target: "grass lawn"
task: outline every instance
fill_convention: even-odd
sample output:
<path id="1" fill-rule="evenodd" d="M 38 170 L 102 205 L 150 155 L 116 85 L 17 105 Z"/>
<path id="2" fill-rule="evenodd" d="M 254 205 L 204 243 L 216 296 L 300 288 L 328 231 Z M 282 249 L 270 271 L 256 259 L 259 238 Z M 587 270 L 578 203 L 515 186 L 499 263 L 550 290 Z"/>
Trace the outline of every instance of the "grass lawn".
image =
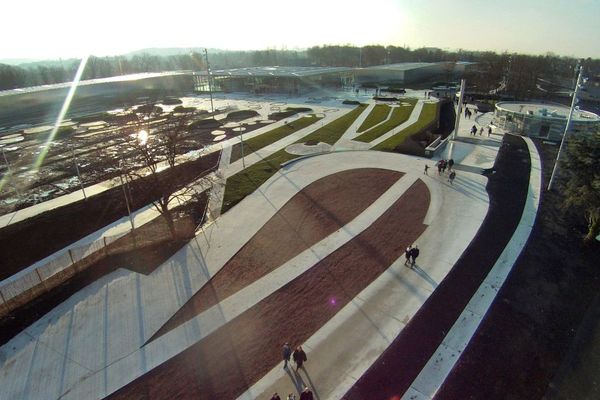
<path id="1" fill-rule="evenodd" d="M 399 132 L 395 135 L 372 148 L 373 150 L 388 151 L 392 151 L 408 137 L 413 135 L 421 131 L 426 128 L 434 122 L 435 122 L 438 112 L 439 103 L 427 103 L 424 104 L 418 120 L 413 124 Z"/>
<path id="2" fill-rule="evenodd" d="M 320 120 L 321 118 L 314 115 L 309 115 L 293 121 L 288 125 L 284 125 L 259 135 L 248 140 L 244 140 L 244 153 L 247 155 L 271 144 L 283 138 Z M 234 162 L 241 158 L 241 144 L 239 143 L 232 147 L 231 160 L 230 162 Z"/>
<path id="3" fill-rule="evenodd" d="M 390 106 L 382 104 L 377 104 L 372 110 L 363 123 L 358 129 L 357 132 L 363 132 L 367 130 L 380 123 L 386 119 L 390 111 Z"/>
<path id="4" fill-rule="evenodd" d="M 261 185 L 279 170 L 282 163 L 298 157 L 297 155 L 289 154 L 283 149 L 260 161 L 254 164 L 227 179 L 221 212 L 224 213 L 239 202 L 249 194 L 253 192 Z M 304 143 L 308 141 L 323 142 L 333 145 L 364 110 L 367 106 L 362 104 L 350 112 L 297 141 L 296 143 Z"/>
<path id="5" fill-rule="evenodd" d="M 355 140 L 368 143 L 378 138 L 394 128 L 408 120 L 417 102 L 416 99 L 404 99 L 402 100 L 408 102 L 412 105 L 410 107 L 406 106 L 398 107 L 393 109 L 390 119 L 386 122 L 370 130 L 355 138 Z"/>
<path id="6" fill-rule="evenodd" d="M 336 119 L 307 136 L 298 141 L 298 143 L 303 143 L 308 141 L 321 142 L 332 145 L 336 143 L 339 139 L 364 110 L 368 106 L 365 104 L 361 104 L 355 108 L 355 109 L 341 117 Z"/>

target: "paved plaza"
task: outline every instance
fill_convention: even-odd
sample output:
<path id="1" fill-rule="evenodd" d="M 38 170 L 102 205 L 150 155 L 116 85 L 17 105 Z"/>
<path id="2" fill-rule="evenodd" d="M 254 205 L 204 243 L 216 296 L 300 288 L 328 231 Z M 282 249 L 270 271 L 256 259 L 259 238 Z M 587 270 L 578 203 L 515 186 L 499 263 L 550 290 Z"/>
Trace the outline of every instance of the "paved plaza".
<path id="1" fill-rule="evenodd" d="M 354 141 L 358 129 L 376 103 L 366 97 L 359 99 L 370 104 L 328 152 L 293 162 L 282 168 L 254 192 L 224 214 L 220 215 L 226 178 L 294 143 L 311 132 L 353 109 L 325 96 L 317 104 L 306 98 L 285 98 L 287 104 L 308 106 L 325 117 L 322 121 L 298 131 L 235 162 L 230 162 L 231 146 L 241 141 L 237 137 L 215 145 L 207 151 L 223 150 L 218 171 L 206 178 L 213 189 L 209 205 L 211 221 L 182 249 L 148 276 L 120 268 L 78 292 L 0 348 L 0 399 L 74 399 L 106 397 L 193 346 L 260 303 L 364 232 L 417 182 L 423 183 L 429 194 L 429 205 L 423 223 L 426 227 L 415 241 L 421 250 L 417 269 L 406 268 L 403 255 L 355 296 L 302 344 L 309 358 L 305 369 L 295 373 L 278 364 L 256 381 L 250 382 L 238 399 L 268 399 L 276 391 L 282 396 L 300 391 L 304 385 L 310 386 L 319 400 L 342 398 L 402 331 L 444 279 L 477 233 L 486 216 L 490 203 L 482 170 L 492 168 L 505 133 L 494 127 L 492 135 L 470 135 L 471 125 L 487 128 L 491 121 L 491 114 L 478 114 L 470 120 L 462 120 L 456 140 L 450 142 L 444 152 L 432 159 L 368 150 L 416 121 L 426 100 L 421 92 L 413 92 L 420 99 L 405 123 L 370 143 Z M 342 228 L 330 234 L 259 279 L 156 339 L 148 340 L 296 195 L 313 183 L 332 174 L 373 167 L 404 174 L 376 200 Z M 432 399 L 461 352 L 465 348 L 526 242 L 533 225 L 539 199 L 541 173 L 536 148 L 527 142 L 532 163 L 529 192 L 523 217 L 508 246 L 459 320 L 403 398 L 408 399 Z M 268 113 L 268 101 L 243 95 L 215 99 L 215 107 L 236 103 L 242 106 L 250 101 L 259 106 L 261 114 Z M 439 158 L 454 158 L 457 177 L 452 185 L 446 175 L 438 175 L 435 163 Z M 42 205 L 0 219 L 3 226 L 48 208 Z M 126 228 L 124 220 L 94 234 L 91 239 Z M 246 140 L 288 122 L 281 121 L 245 135 Z M 155 215 L 151 209 L 144 209 L 137 217 L 141 223 Z M 55 200 L 56 206 L 77 199 L 77 192 Z M 102 191 L 100 183 L 93 191 Z M 289 339 L 281 336 L 281 344 Z M 212 366 L 198 365 L 200 369 Z"/>

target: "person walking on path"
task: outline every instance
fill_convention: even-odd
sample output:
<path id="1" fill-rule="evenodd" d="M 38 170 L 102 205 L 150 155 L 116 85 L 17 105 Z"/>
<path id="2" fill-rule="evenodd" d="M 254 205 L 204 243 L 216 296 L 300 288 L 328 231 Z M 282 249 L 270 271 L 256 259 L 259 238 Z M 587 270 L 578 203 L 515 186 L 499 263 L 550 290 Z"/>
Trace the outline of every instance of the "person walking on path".
<path id="1" fill-rule="evenodd" d="M 448 181 L 449 182 L 453 185 L 453 182 L 456 176 L 456 173 L 453 171 L 452 171 L 449 176 Z"/>
<path id="2" fill-rule="evenodd" d="M 300 395 L 300 400 L 314 400 L 313 394 L 311 390 L 307 387 L 306 386 Z"/>
<path id="3" fill-rule="evenodd" d="M 418 246 L 416 246 L 412 248 L 410 254 L 412 260 L 411 267 L 414 267 L 416 263 L 416 259 L 419 255 L 420 252 L 419 251 Z"/>
<path id="4" fill-rule="evenodd" d="M 281 400 L 280 395 L 279 397 L 278 393 L 274 393 L 270 400 Z"/>
<path id="5" fill-rule="evenodd" d="M 491 126 L 488 126 L 488 136 L 489 138 L 492 132 L 492 130 Z"/>
<path id="6" fill-rule="evenodd" d="M 282 368 L 286 369 L 292 353 L 290 345 L 286 342 L 287 343 L 284 343 L 282 350 L 282 355 L 284 362 L 284 367 Z"/>
<path id="7" fill-rule="evenodd" d="M 424 169 L 424 174 L 427 175 L 428 175 L 428 171 L 429 167 L 427 164 L 425 164 Z"/>
<path id="8" fill-rule="evenodd" d="M 296 363 L 296 372 L 299 368 L 303 368 L 303 363 L 307 361 L 307 357 L 301 346 L 298 346 L 294 352 L 292 357 L 293 357 L 294 362 Z"/>
<path id="9" fill-rule="evenodd" d="M 406 249 L 405 252 L 405 258 L 406 258 L 404 266 L 409 265 L 411 254 L 411 252 L 412 248 L 410 244 Z"/>
<path id="10" fill-rule="evenodd" d="M 445 172 L 447 165 L 447 161 L 445 160 L 441 160 L 441 172 L 444 173 L 445 173 Z"/>
<path id="11" fill-rule="evenodd" d="M 296 400 L 296 398 L 295 394 L 292 393 L 288 394 L 288 395 L 286 400 Z"/>
<path id="12" fill-rule="evenodd" d="M 438 175 L 441 175 L 442 171 L 442 160 L 439 160 L 437 163 L 438 171 Z"/>
<path id="13" fill-rule="evenodd" d="M 454 160 L 453 159 L 449 159 L 447 163 L 448 165 L 448 170 L 451 171 L 453 167 L 454 163 Z"/>

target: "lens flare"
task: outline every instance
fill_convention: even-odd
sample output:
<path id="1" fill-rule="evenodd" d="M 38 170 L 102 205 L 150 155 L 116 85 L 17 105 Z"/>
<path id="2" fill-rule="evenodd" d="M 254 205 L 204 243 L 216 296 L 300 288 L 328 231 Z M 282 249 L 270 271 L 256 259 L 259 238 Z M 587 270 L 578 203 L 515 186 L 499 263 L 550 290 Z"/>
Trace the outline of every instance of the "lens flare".
<path id="1" fill-rule="evenodd" d="M 85 55 L 82 59 L 64 102 L 55 122 L 53 129 L 48 137 L 44 146 L 33 166 L 33 171 L 38 171 L 43 163 L 52 142 L 69 108 L 75 93 L 88 60 L 89 56 Z"/>
<path id="2" fill-rule="evenodd" d="M 137 133 L 137 139 L 139 143 L 139 144 L 143 146 L 147 144 L 148 138 L 148 133 L 146 130 L 142 130 Z"/>

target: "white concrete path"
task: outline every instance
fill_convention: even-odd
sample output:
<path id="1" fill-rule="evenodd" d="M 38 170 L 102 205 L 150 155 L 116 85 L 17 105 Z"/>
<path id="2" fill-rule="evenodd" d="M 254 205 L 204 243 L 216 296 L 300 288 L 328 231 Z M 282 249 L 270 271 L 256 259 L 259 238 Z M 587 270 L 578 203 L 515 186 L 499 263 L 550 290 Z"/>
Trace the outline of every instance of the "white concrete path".
<path id="1" fill-rule="evenodd" d="M 513 266 L 526 244 L 534 225 L 540 200 L 541 188 L 541 164 L 538 152 L 530 138 L 524 138 L 528 146 L 531 162 L 531 168 L 527 198 L 523 213 L 518 226 L 511 239 L 490 271 L 438 348 L 402 398 L 404 400 L 418 400 L 433 399 L 440 388 L 460 358 L 488 311 L 497 294 L 506 280 Z"/>

